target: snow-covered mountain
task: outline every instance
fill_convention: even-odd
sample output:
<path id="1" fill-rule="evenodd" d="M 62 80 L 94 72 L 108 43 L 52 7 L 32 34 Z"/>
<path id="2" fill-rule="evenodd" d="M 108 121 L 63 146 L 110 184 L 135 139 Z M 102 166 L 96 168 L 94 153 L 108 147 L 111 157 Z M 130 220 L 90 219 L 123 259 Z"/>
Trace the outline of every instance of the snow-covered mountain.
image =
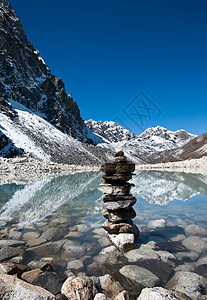
<path id="1" fill-rule="evenodd" d="M 126 156 L 131 160 L 137 163 L 149 162 L 153 154 L 164 150 L 168 151 L 184 145 L 194 137 L 183 130 L 173 132 L 159 126 L 154 128 L 150 127 L 138 136 L 113 122 L 97 122 L 93 120 L 84 121 L 81 116 L 79 107 L 70 94 L 67 94 L 62 80 L 51 74 L 50 70 L 39 53 L 27 39 L 22 26 L 16 14 L 9 3 L 5 0 L 0 0 L 0 41 L 0 156 L 11 157 L 22 154 L 49 161 L 73 164 L 98 164 L 111 159 L 113 153 L 118 146 L 122 145 Z"/>
<path id="2" fill-rule="evenodd" d="M 87 121 L 85 121 L 86 125 L 91 129 L 98 135 L 103 138 L 102 142 L 97 144 L 98 147 L 107 148 L 114 150 L 121 145 L 126 155 L 129 159 L 138 163 L 143 163 L 148 161 L 148 157 L 157 152 L 167 150 L 174 149 L 178 147 L 182 146 L 188 142 L 196 136 L 183 130 L 179 130 L 174 132 L 160 126 L 147 128 L 143 133 L 138 136 L 134 133 L 131 133 L 126 129 L 122 127 L 114 122 L 110 122 L 106 121 L 105 122 L 90 120 Z"/>
<path id="3" fill-rule="evenodd" d="M 207 133 L 205 133 L 195 137 L 183 145 L 175 149 L 166 150 L 157 152 L 153 154 L 151 154 L 148 158 L 148 160 L 151 164 L 151 162 L 156 163 L 163 162 L 167 162 L 171 161 L 172 162 L 181 161 L 189 159 L 195 159 L 200 158 L 204 156 L 207 156 Z"/>
<path id="4" fill-rule="evenodd" d="M 4 140 L 4 145 L 0 149 L 0 155 L 6 157 L 10 157 L 13 147 L 18 155 L 22 153 L 26 155 L 39 159 L 56 162 L 82 165 L 99 164 L 103 161 L 111 158 L 112 154 L 94 146 L 83 143 L 61 131 L 47 121 L 40 117 L 18 102 L 11 101 L 15 114 L 15 118 L 12 118 L 7 114 L 0 112 L 0 125 L 1 133 L 5 139 L 1 139 L 2 144 Z"/>

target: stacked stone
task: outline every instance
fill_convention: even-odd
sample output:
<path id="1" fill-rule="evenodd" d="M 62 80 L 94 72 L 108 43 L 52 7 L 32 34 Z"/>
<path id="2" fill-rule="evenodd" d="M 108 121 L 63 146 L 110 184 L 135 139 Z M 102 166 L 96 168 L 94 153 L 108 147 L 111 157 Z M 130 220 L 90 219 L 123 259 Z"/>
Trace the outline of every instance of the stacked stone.
<path id="1" fill-rule="evenodd" d="M 104 203 L 106 208 L 103 212 L 103 216 L 107 219 L 102 226 L 106 232 L 111 242 L 120 250 L 128 250 L 134 248 L 134 244 L 139 235 L 139 231 L 136 225 L 134 225 L 132 219 L 137 215 L 132 207 L 136 202 L 136 198 L 130 194 L 130 189 L 134 185 L 128 182 L 132 177 L 133 173 L 132 173 L 135 169 L 135 164 L 128 162 L 126 158 L 122 149 L 117 149 L 115 156 L 112 160 L 112 163 L 103 163 L 100 170 L 106 173 L 101 177 L 105 180 L 101 185 L 102 190 L 103 194 L 102 199 Z"/>

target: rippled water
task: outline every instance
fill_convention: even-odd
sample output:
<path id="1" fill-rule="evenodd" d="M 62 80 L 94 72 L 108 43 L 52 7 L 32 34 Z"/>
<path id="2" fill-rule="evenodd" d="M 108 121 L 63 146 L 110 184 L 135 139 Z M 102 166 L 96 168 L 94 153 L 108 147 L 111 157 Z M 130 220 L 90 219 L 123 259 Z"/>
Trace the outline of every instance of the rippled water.
<path id="1" fill-rule="evenodd" d="M 25 264 L 33 259 L 39 259 L 50 256 L 57 260 L 62 269 L 75 273 L 84 272 L 88 275 L 101 275 L 105 272 L 100 266 L 99 262 L 100 252 L 106 247 L 110 245 L 101 226 L 104 221 L 101 213 L 103 206 L 101 199 L 101 193 L 99 185 L 102 181 L 100 172 L 72 174 L 55 178 L 50 178 L 26 184 L 17 182 L 0 186 L 0 234 L 3 238 L 7 238 L 26 241 L 23 254 Z M 137 215 L 133 222 L 142 230 L 136 245 L 137 249 L 141 243 L 145 244 L 152 240 L 157 242 L 178 240 L 177 236 L 182 234 L 186 239 L 185 228 L 191 224 L 197 224 L 207 231 L 207 179 L 204 175 L 195 174 L 173 173 L 154 171 L 139 171 L 133 179 L 135 186 L 132 190 L 132 194 L 137 197 L 137 202 L 134 207 Z M 65 242 L 84 250 L 78 255 L 73 255 L 64 248 Z M 75 260 L 81 260 L 80 267 L 68 265 L 68 263 Z M 126 257 L 119 252 L 119 262 L 126 263 Z M 153 220 L 158 220 L 157 226 L 153 226 Z M 202 238 L 207 240 L 207 235 L 202 235 Z"/>

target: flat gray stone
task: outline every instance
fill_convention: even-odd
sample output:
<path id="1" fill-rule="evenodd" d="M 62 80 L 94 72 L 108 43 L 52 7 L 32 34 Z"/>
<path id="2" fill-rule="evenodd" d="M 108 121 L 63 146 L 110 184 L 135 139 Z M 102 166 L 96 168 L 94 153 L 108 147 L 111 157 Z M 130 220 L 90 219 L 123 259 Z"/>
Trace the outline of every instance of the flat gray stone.
<path id="1" fill-rule="evenodd" d="M 123 266 L 119 271 L 122 275 L 131 279 L 138 283 L 144 287 L 153 287 L 160 284 L 160 279 L 154 274 L 148 270 L 139 266 L 135 265 L 125 265 L 127 266 Z"/>
<path id="2" fill-rule="evenodd" d="M 50 300 L 54 300 L 56 299 L 54 295 L 42 288 L 27 283 L 10 275 L 0 275 L 0 282 L 1 300 Z"/>
<path id="3" fill-rule="evenodd" d="M 124 254 L 127 258 L 129 262 L 136 262 L 151 259 L 160 259 L 160 255 L 153 249 L 152 250 L 152 246 L 147 244 L 146 245 L 142 244 L 139 249 L 134 249 L 129 251 Z"/>
<path id="4" fill-rule="evenodd" d="M 16 256 L 23 256 L 24 250 L 20 247 L 4 247 L 0 249 L 0 261 L 4 261 L 12 258 Z"/>
<path id="5" fill-rule="evenodd" d="M 80 260 L 75 260 L 68 262 L 67 267 L 68 270 L 75 270 L 80 271 L 84 269 L 84 266 L 82 261 Z"/>
<path id="6" fill-rule="evenodd" d="M 85 255 L 86 251 L 86 248 L 80 245 L 79 244 L 72 241 L 69 241 L 64 243 L 63 248 L 64 256 L 69 258 L 79 258 Z"/>
<path id="7" fill-rule="evenodd" d="M 0 240 L 0 248 L 5 247 L 16 247 L 27 244 L 23 241 L 15 240 Z"/>
<path id="8" fill-rule="evenodd" d="M 207 249 L 207 243 L 201 238 L 197 236 L 191 236 L 182 241 L 182 245 L 186 247 L 189 251 L 190 250 L 194 251 L 200 254 L 203 252 L 205 252 Z"/>
<path id="9" fill-rule="evenodd" d="M 206 237 L 207 235 L 207 229 L 204 228 L 198 225 L 194 224 L 192 224 L 188 225 L 185 229 L 185 231 L 186 235 L 191 236 L 195 236 L 195 235 L 199 236 L 203 236 Z"/>

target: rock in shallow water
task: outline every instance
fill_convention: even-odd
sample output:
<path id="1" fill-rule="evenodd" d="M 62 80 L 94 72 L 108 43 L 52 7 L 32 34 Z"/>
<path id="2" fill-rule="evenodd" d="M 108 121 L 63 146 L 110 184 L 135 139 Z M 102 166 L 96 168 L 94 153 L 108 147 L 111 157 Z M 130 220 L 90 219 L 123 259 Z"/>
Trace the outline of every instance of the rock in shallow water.
<path id="1" fill-rule="evenodd" d="M 127 265 L 123 267 L 118 271 L 123 275 L 131 279 L 143 286 L 146 287 L 153 287 L 160 284 L 160 279 L 154 274 L 148 270 L 142 267 L 135 265 Z"/>
<path id="2" fill-rule="evenodd" d="M 197 236 L 191 236 L 182 241 L 182 245 L 186 247 L 189 251 L 190 250 L 194 251 L 200 254 L 203 252 L 205 252 L 207 249 L 207 243 L 201 238 Z"/>

